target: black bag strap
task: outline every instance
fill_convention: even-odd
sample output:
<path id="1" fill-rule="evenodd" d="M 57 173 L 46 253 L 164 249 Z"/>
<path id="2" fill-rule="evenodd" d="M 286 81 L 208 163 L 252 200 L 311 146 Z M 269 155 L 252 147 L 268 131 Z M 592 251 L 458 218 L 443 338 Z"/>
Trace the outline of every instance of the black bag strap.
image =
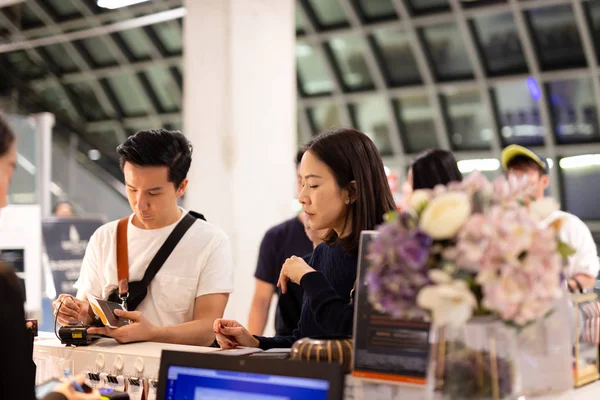
<path id="1" fill-rule="evenodd" d="M 177 225 L 160 248 L 150 263 L 141 281 L 144 288 L 148 286 L 159 271 L 177 245 L 188 230 L 194 223 L 198 219 L 206 220 L 203 215 L 192 211 L 189 211 Z"/>

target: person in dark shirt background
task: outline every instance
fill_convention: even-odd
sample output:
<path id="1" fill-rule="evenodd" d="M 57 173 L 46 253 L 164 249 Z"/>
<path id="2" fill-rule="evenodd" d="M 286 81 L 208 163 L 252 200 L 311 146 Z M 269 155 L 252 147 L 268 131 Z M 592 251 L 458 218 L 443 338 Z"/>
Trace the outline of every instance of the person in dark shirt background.
<path id="1" fill-rule="evenodd" d="M 275 330 L 277 335 L 290 335 L 297 326 L 300 316 L 302 305 L 303 292 L 299 285 L 291 284 L 286 294 L 282 294 L 277 285 L 282 266 L 287 258 L 296 256 L 309 258 L 313 250 L 321 241 L 319 235 L 323 236 L 327 232 L 314 231 L 305 225 L 304 215 L 300 214 L 269 229 L 265 234 L 261 243 L 255 275 L 255 290 L 248 319 L 248 330 L 254 334 L 263 335 L 267 321 L 273 294 L 277 292 L 278 300 L 275 317 Z M 301 149 L 296 156 L 296 170 L 298 174 L 299 164 L 306 149 Z M 297 174 L 297 193 L 301 191 L 302 179 Z"/>

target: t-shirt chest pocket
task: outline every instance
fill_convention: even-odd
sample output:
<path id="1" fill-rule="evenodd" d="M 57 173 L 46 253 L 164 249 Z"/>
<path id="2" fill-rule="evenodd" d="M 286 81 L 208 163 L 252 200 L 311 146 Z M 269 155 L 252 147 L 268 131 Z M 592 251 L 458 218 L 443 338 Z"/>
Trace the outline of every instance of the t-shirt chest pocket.
<path id="1" fill-rule="evenodd" d="M 160 308 L 170 312 L 179 313 L 186 312 L 193 307 L 195 297 L 196 281 L 190 278 L 164 274 L 158 274 L 155 278 L 155 284 L 152 290 L 158 289 L 158 293 L 156 297 L 158 302 L 157 306 Z"/>

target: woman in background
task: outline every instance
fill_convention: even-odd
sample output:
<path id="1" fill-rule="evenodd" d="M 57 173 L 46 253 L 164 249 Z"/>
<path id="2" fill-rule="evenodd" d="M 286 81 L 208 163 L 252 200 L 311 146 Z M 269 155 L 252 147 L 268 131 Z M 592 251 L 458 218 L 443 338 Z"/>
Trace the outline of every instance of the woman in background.
<path id="1" fill-rule="evenodd" d="M 35 367 L 32 360 L 33 348 L 33 339 L 25 324 L 24 297 L 13 269 L 4 264 L 0 264 L 0 390 L 0 399 L 35 400 Z M 14 134 L 0 114 L 0 208 L 6 207 L 8 187 L 16 166 L 16 142 Z M 43 400 L 100 400 L 100 393 L 96 390 L 89 394 L 76 392 L 71 383 L 65 382 L 57 386 L 52 393 L 45 396 Z M 78 377 L 79 383 L 83 383 L 83 377 Z"/>
<path id="2" fill-rule="evenodd" d="M 402 188 L 404 200 L 406 202 L 414 190 L 423 189 L 432 189 L 439 184 L 445 185 L 453 181 L 462 181 L 463 177 L 458 168 L 456 160 L 450 151 L 438 149 L 430 149 L 420 154 L 414 159 L 408 172 L 407 180 Z"/>

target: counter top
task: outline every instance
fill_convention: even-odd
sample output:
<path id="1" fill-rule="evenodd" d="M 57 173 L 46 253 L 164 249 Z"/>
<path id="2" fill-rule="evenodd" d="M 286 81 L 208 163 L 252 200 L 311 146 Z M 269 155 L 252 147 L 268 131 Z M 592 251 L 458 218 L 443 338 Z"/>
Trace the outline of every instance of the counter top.
<path id="1" fill-rule="evenodd" d="M 36 339 L 34 345 L 52 348 L 73 349 L 90 352 L 105 353 L 160 358 L 162 350 L 167 350 L 187 352 L 206 353 L 214 352 L 220 350 L 217 348 L 163 343 L 153 342 L 145 342 L 126 344 L 119 344 L 116 340 L 108 338 L 100 339 L 92 344 L 87 346 L 73 347 L 68 347 L 62 344 L 52 332 L 41 332 Z"/>
<path id="2" fill-rule="evenodd" d="M 75 347 L 67 347 L 60 342 L 52 332 L 41 332 L 35 341 L 34 359 L 46 358 L 52 361 L 45 367 L 48 377 L 60 373 L 65 365 L 60 363 L 60 368 L 53 368 L 59 359 L 63 363 L 68 360 L 69 365 L 77 374 L 94 365 L 97 356 L 102 353 L 106 358 L 106 368 L 110 370 L 115 357 L 119 355 L 124 356 L 126 367 L 130 372 L 135 359 L 141 356 L 145 361 L 145 376 L 157 376 L 162 350 L 168 350 L 201 353 L 210 353 L 220 350 L 216 348 L 150 342 L 126 344 L 119 344 L 113 339 L 101 339 L 89 346 Z M 363 380 L 348 376 L 346 380 L 345 400 L 366 400 L 370 399 L 387 400 L 426 400 L 425 392 L 423 388 Z M 576 398 L 578 400 L 600 400 L 600 380 L 588 385 L 559 394 L 527 397 L 521 396 L 518 400 L 568 400 Z M 41 381 L 46 376 L 40 376 Z"/>
<path id="3" fill-rule="evenodd" d="M 349 376 L 346 379 L 345 400 L 368 400 L 372 399 L 383 400 L 430 400 L 426 395 L 424 388 L 363 380 Z M 518 400 L 570 400 L 574 399 L 581 400 L 596 400 L 600 399 L 600 380 L 588 385 L 561 393 L 541 396 L 520 396 Z M 439 398 L 436 395 L 435 399 Z"/>

